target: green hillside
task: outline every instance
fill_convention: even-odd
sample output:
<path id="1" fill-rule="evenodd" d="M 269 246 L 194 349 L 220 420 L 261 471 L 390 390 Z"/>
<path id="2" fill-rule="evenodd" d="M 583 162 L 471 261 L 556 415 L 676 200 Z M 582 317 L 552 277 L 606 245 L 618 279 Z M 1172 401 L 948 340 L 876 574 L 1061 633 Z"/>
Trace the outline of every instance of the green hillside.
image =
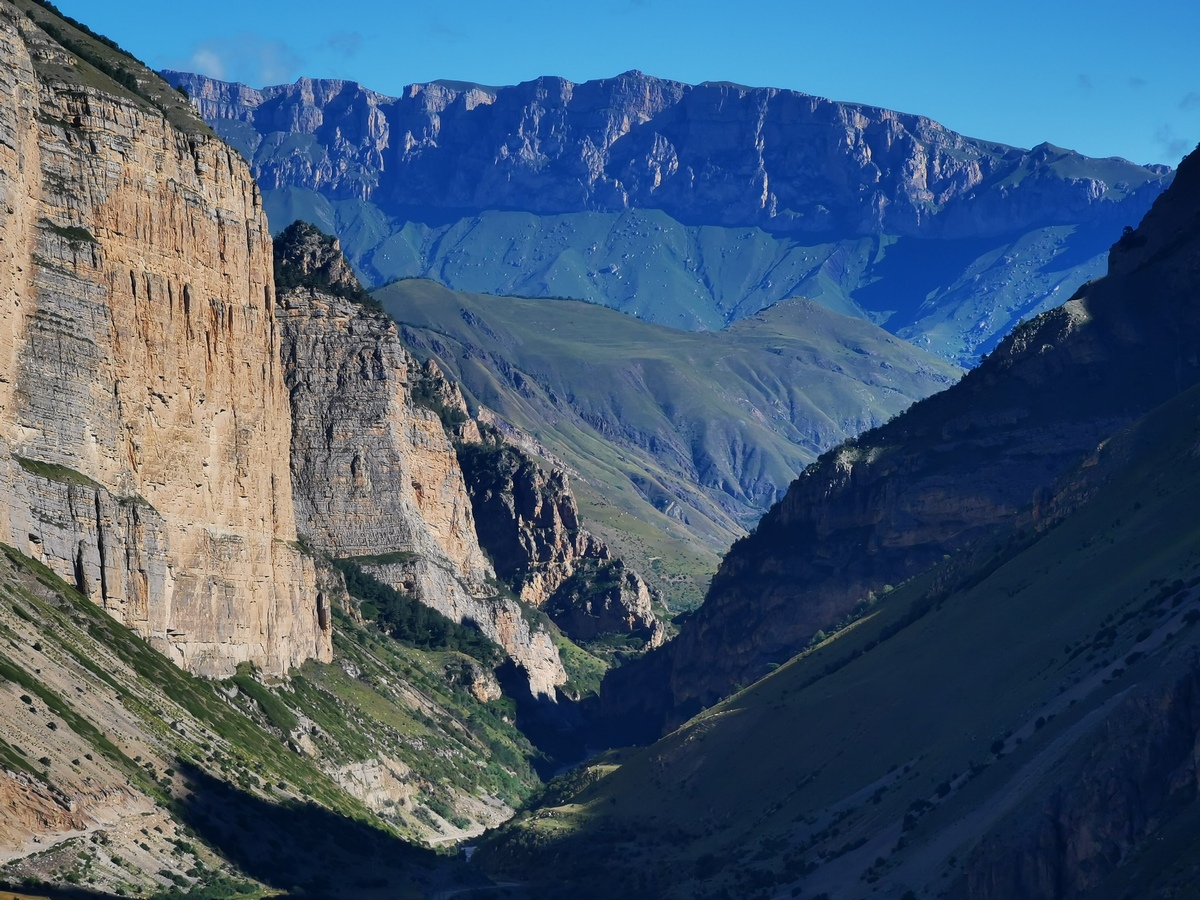
<path id="1" fill-rule="evenodd" d="M 1106 897 L 1191 896 L 1200 884 L 1195 791 L 1191 786 L 1194 694 L 1200 671 L 1200 521 L 1200 460 L 1197 453 L 1200 389 L 1191 389 L 1106 445 L 1075 477 L 1058 499 L 1065 507 L 1092 498 L 1061 521 L 1022 525 L 861 606 L 862 618 L 645 750 L 611 752 L 551 791 L 541 807 L 520 816 L 482 850 L 488 872 L 538 882 L 544 859 L 556 859 L 552 878 L 568 881 L 575 896 L 750 897 Z"/>
<path id="2" fill-rule="evenodd" d="M 1114 230 L 1072 225 L 1050 225 L 1001 237 L 937 240 L 887 235 L 864 237 L 780 237 L 757 227 L 685 226 L 660 210 L 631 210 L 619 213 L 583 212 L 545 216 L 513 211 L 490 211 L 432 224 L 389 217 L 373 204 L 359 200 L 332 200 L 301 187 L 266 189 L 263 200 L 275 229 L 301 218 L 339 236 L 347 256 L 370 285 L 401 278 L 428 277 L 457 290 L 528 297 L 570 297 L 606 305 L 651 322 L 685 330 L 716 330 L 789 297 L 805 297 L 843 314 L 865 318 L 935 354 L 968 365 L 992 348 L 1015 324 L 1063 301 L 1084 281 L 1103 275 L 1107 246 L 1119 236 Z M 217 122 L 219 129 L 245 124 Z"/>
<path id="3" fill-rule="evenodd" d="M 952 383 L 958 370 L 861 320 L 839 315 L 804 300 L 787 301 L 717 332 L 687 332 L 650 324 L 596 305 L 572 301 L 536 301 L 453 292 L 433 282 L 408 279 L 373 293 L 401 327 L 403 340 L 417 355 L 435 358 L 468 395 L 532 437 L 578 473 L 573 485 L 585 517 L 619 553 L 652 578 L 677 605 L 695 605 L 721 552 L 783 492 L 795 475 L 824 449 L 891 417 L 914 401 Z"/>
<path id="4" fill-rule="evenodd" d="M 37 562 L 0 546 L 0 713 L 6 724 L 0 744 L 0 765 L 15 775 L 4 782 L 6 816 L 37 834 L 36 816 L 78 815 L 79 835 L 16 853 L 0 869 L 0 885 L 74 884 L 124 896 L 166 895 L 173 890 L 211 898 L 291 891 L 295 895 L 405 898 L 480 879 L 420 845 L 456 840 L 498 823 L 540 784 L 530 765 L 535 751 L 512 725 L 512 701 L 480 702 L 469 689 L 472 661 L 461 653 L 416 650 L 338 612 L 334 664 L 308 663 L 284 681 L 265 680 L 246 665 L 231 679 L 215 682 L 187 675 Z M 72 797 L 69 814 L 57 805 Z"/>

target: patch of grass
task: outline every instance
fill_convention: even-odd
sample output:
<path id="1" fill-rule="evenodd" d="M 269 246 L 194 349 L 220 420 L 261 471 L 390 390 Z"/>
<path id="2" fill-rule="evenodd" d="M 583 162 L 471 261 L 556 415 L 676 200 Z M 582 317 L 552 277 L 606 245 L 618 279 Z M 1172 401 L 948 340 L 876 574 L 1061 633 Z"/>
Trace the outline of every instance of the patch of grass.
<path id="1" fill-rule="evenodd" d="M 244 663 L 238 666 L 237 674 L 228 680 L 240 690 L 255 701 L 263 711 L 271 725 L 287 735 L 299 726 L 299 721 L 294 712 L 285 705 L 273 692 L 254 677 L 254 670 L 252 664 Z"/>
<path id="2" fill-rule="evenodd" d="M 409 551 L 395 551 L 386 553 L 351 557 L 344 558 L 344 562 L 360 567 L 364 566 L 403 565 L 413 564 L 421 559 L 419 554 Z"/>
<path id="3" fill-rule="evenodd" d="M 571 641 L 555 626 L 550 630 L 568 679 L 561 689 L 568 695 L 576 699 L 598 695 L 602 680 L 609 667 L 606 662 Z"/>
<path id="4" fill-rule="evenodd" d="M 503 657 L 503 651 L 475 627 L 455 622 L 432 608 L 384 583 L 350 560 L 337 560 L 334 564 L 344 575 L 349 593 L 366 609 L 371 610 L 377 625 L 394 639 L 418 648 L 430 650 L 458 650 L 477 659 L 486 666 L 497 666 Z"/>
<path id="5" fill-rule="evenodd" d="M 45 479 L 65 484 L 72 484 L 92 488 L 101 488 L 97 482 L 80 472 L 64 465 L 35 460 L 20 456 L 15 456 L 16 460 L 22 469 Z"/>
<path id="6" fill-rule="evenodd" d="M 79 244 L 87 243 L 98 244 L 97 239 L 85 228 L 81 226 L 69 226 L 65 227 L 57 225 L 46 219 L 41 220 L 42 225 L 60 237 L 69 242 Z"/>

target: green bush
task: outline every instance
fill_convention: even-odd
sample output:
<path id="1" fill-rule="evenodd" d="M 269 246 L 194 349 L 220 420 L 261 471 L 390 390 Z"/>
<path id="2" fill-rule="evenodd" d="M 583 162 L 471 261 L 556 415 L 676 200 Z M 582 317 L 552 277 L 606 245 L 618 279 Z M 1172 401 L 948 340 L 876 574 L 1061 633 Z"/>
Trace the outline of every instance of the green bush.
<path id="1" fill-rule="evenodd" d="M 503 651 L 476 628 L 470 625 L 457 623 L 412 597 L 380 581 L 348 559 L 334 562 L 345 577 L 349 593 L 360 602 L 362 611 L 374 610 L 376 626 L 400 642 L 422 650 L 453 650 L 469 655 L 489 667 L 497 665 L 503 660 Z"/>

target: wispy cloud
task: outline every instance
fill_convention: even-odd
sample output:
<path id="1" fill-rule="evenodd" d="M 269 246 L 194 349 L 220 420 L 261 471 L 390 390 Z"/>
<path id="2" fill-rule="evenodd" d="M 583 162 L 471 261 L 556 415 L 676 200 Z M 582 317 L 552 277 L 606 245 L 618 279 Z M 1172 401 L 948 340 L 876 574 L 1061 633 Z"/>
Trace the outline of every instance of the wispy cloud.
<path id="1" fill-rule="evenodd" d="M 284 42 L 265 38 L 254 33 L 241 33 L 207 40 L 194 45 L 189 56 L 170 67 L 185 69 L 219 79 L 237 81 L 256 86 L 292 81 L 300 74 L 304 59 Z"/>
<path id="2" fill-rule="evenodd" d="M 1200 91 L 1192 91 L 1185 96 L 1181 101 L 1179 105 L 1180 109 L 1187 111 L 1200 109 Z"/>
<path id="3" fill-rule="evenodd" d="M 429 32 L 433 38 L 440 41 L 454 43 L 460 41 L 466 36 L 464 32 L 451 27 L 440 20 L 436 20 L 429 26 Z"/>
<path id="4" fill-rule="evenodd" d="M 1155 131 L 1154 140 L 1162 148 L 1168 159 L 1174 160 L 1182 158 L 1190 149 L 1189 141 L 1177 135 L 1170 124 L 1164 124 Z"/>
<path id="5" fill-rule="evenodd" d="M 363 35 L 358 32 L 338 32 L 329 37 L 324 46 L 347 59 L 354 57 L 360 49 L 363 43 Z"/>

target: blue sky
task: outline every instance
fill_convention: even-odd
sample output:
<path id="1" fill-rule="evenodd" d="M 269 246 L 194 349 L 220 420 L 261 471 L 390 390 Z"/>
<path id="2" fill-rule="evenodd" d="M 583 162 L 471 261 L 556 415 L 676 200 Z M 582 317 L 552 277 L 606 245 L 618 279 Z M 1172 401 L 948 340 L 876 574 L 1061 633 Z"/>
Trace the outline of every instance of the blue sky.
<path id="1" fill-rule="evenodd" d="M 444 78 L 500 85 L 556 74 L 578 82 L 633 70 L 688 82 L 720 80 L 784 88 L 927 115 L 964 134 L 1028 147 L 1046 140 L 1091 155 L 1174 164 L 1200 141 L 1200 56 L 1194 45 L 1200 30 L 1200 3 L 1171 0 L 1154 5 L 1106 0 L 1018 0 L 989 4 L 927 0 L 922 3 L 814 3 L 803 0 L 760 0 L 752 6 L 722 0 L 595 0 L 587 4 L 545 0 L 412 2 L 405 0 L 207 0 L 185 4 L 163 0 L 55 0 L 60 9 L 114 39 L 153 67 L 186 69 L 258 86 L 291 81 L 300 76 L 350 78 L 383 93 L 398 94 L 406 84 Z"/>

